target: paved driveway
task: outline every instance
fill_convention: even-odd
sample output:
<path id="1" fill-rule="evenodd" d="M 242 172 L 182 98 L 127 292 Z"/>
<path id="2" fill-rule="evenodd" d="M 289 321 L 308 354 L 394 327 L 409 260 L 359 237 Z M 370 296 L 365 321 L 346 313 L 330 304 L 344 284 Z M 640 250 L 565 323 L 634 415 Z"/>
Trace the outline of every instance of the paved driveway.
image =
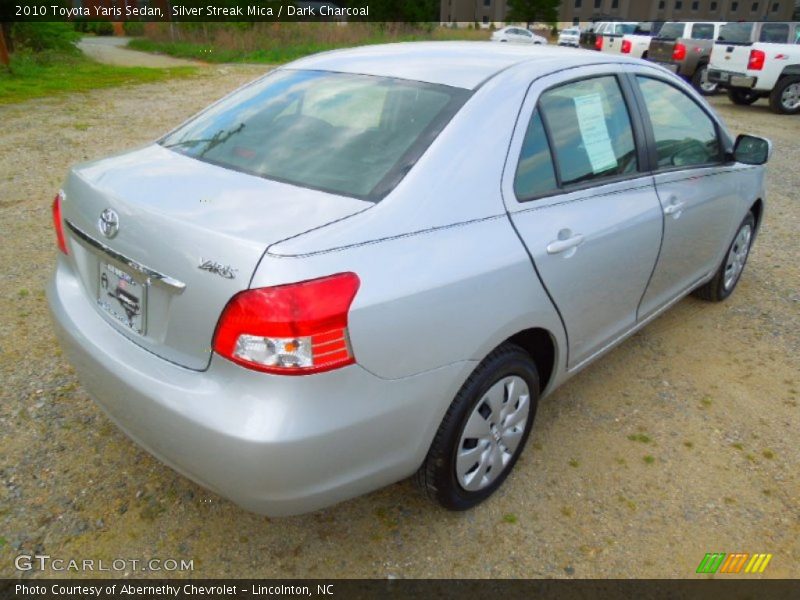
<path id="1" fill-rule="evenodd" d="M 143 67 L 166 68 L 186 66 L 201 66 L 201 62 L 170 57 L 165 55 L 153 54 L 131 50 L 125 48 L 130 38 L 124 37 L 96 36 L 86 36 L 77 44 L 78 48 L 91 58 L 101 63 L 122 66 L 138 66 Z"/>

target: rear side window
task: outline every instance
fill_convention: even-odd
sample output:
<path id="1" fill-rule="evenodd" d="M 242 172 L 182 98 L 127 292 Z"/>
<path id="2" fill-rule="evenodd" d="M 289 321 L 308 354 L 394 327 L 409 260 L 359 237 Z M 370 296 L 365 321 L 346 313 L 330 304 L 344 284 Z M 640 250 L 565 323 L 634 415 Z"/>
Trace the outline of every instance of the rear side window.
<path id="1" fill-rule="evenodd" d="M 789 40 L 789 24 L 783 23 L 766 23 L 762 25 L 759 37 L 759 42 L 774 43 L 787 43 Z"/>
<path id="2" fill-rule="evenodd" d="M 557 189 L 558 188 L 547 138 L 539 112 L 535 111 L 529 123 L 523 143 L 514 181 L 514 189 L 517 199 L 521 201 L 529 200 Z"/>
<path id="3" fill-rule="evenodd" d="M 714 35 L 714 25 L 709 23 L 697 23 L 692 26 L 691 37 L 692 39 L 703 40 L 709 40 L 713 39 Z"/>
<path id="4" fill-rule="evenodd" d="M 637 80 L 645 101 L 654 133 L 659 168 L 686 167 L 715 163 L 721 160 L 722 154 L 715 123 L 693 100 L 680 90 L 666 83 L 650 78 L 638 76 Z"/>
<path id="5" fill-rule="evenodd" d="M 557 170 L 562 185 L 575 184 L 600 178 L 617 176 L 638 171 L 638 164 L 631 122 L 625 101 L 616 78 L 612 76 L 604 76 L 567 84 L 549 90 L 543 93 L 539 101 L 539 109 L 549 131 Z"/>

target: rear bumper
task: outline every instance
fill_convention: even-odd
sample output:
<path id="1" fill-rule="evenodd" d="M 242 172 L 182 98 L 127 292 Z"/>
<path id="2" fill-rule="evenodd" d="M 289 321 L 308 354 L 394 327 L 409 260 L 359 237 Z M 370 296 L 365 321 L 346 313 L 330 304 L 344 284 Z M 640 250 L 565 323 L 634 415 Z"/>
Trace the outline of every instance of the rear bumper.
<path id="1" fill-rule="evenodd" d="M 708 81 L 716 83 L 721 87 L 726 88 L 735 88 L 752 89 L 756 87 L 758 82 L 758 78 L 741 73 L 711 68 L 708 71 Z"/>
<path id="2" fill-rule="evenodd" d="M 277 516 L 305 513 L 359 495 L 411 475 L 421 463 L 445 410 L 474 365 L 467 361 L 407 378 L 392 380 L 380 379 L 357 365 L 326 373 L 301 377 L 283 377 L 254 372 L 214 356 L 207 371 L 197 372 L 174 365 L 133 344 L 107 324 L 98 314 L 66 260 L 61 258 L 46 292 L 60 344 L 87 392 L 129 437 L 180 473 L 251 511 Z"/>

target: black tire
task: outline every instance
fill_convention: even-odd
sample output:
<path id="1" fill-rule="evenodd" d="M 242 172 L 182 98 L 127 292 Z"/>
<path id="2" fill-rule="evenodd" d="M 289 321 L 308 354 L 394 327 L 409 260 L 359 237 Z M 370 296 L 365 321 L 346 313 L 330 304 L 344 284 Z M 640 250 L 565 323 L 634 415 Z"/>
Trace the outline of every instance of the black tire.
<path id="1" fill-rule="evenodd" d="M 793 108 L 787 107 L 784 103 L 783 94 L 790 85 L 800 84 L 800 77 L 794 76 L 788 76 L 780 79 L 775 87 L 772 91 L 769 97 L 769 104 L 772 111 L 778 114 L 796 114 L 800 113 L 800 105 Z"/>
<path id="2" fill-rule="evenodd" d="M 706 88 L 703 87 L 703 79 L 708 70 L 708 64 L 700 64 L 692 77 L 691 82 L 693 86 L 701 95 L 708 96 L 715 95 L 718 91 L 718 85 L 706 81 Z"/>
<path id="3" fill-rule="evenodd" d="M 704 300 L 715 302 L 719 302 L 724 300 L 730 296 L 736 288 L 741 277 L 741 273 L 746 265 L 747 258 L 752 247 L 752 243 L 755 235 L 755 218 L 752 212 L 749 212 L 737 230 L 731 243 L 727 249 L 723 260 L 713 278 L 701 287 L 694 291 L 694 295 Z M 725 275 L 728 258 L 738 239 L 740 232 L 748 225 L 751 229 L 751 235 L 747 251 L 747 255 L 739 273 L 731 285 L 727 289 L 725 286 Z"/>
<path id="4" fill-rule="evenodd" d="M 737 88 L 732 88 L 728 90 L 728 97 L 734 104 L 741 105 L 751 105 L 759 99 L 759 95 L 749 90 Z"/>
<path id="5" fill-rule="evenodd" d="M 415 477 L 417 483 L 428 497 L 450 510 L 459 511 L 468 509 L 482 502 L 498 489 L 511 471 L 524 448 L 533 424 L 539 396 L 539 379 L 536 367 L 528 353 L 518 346 L 506 342 L 496 349 L 480 363 L 460 389 L 444 417 L 423 463 Z M 518 445 L 508 462 L 498 476 L 487 487 L 474 491 L 467 490 L 459 483 L 456 471 L 456 456 L 467 421 L 479 405 L 485 404 L 484 397 L 491 387 L 506 376 L 520 376 L 528 386 L 530 406 L 523 433 Z"/>

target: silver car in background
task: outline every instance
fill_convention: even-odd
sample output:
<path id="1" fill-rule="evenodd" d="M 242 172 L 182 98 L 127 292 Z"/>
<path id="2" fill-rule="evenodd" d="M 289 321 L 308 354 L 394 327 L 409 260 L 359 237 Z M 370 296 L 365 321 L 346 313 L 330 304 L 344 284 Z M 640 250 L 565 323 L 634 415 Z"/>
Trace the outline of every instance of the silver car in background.
<path id="1" fill-rule="evenodd" d="M 548 43 L 547 38 L 536 34 L 523 27 L 508 26 L 492 33 L 491 41 L 496 42 L 503 42 L 523 44 L 544 45 Z"/>
<path id="2" fill-rule="evenodd" d="M 719 118 L 690 86 L 662 68 L 640 61 L 590 52 L 482 43 L 409 43 L 323 53 L 283 66 L 220 101 L 149 146 L 72 168 L 52 207 L 60 253 L 47 294 L 61 344 L 89 394 L 130 437 L 172 468 L 252 511 L 282 516 L 314 510 L 414 475 L 424 491 L 448 509 L 466 509 L 489 497 L 510 473 L 530 433 L 538 400 L 690 292 L 716 302 L 729 296 L 737 284 L 764 211 L 764 169 L 770 142 L 746 135 L 734 141 Z"/>

